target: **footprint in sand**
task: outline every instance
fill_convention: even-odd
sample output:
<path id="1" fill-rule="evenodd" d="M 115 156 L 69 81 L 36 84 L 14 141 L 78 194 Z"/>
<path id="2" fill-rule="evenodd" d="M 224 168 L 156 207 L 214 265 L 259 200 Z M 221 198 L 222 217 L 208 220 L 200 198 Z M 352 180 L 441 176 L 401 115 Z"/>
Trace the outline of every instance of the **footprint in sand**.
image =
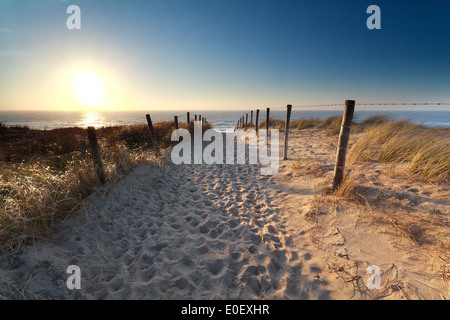
<path id="1" fill-rule="evenodd" d="M 213 276 L 220 276 L 221 271 L 224 270 L 225 266 L 224 260 L 222 259 L 217 259 L 213 261 L 206 264 L 206 267 L 209 273 Z"/>

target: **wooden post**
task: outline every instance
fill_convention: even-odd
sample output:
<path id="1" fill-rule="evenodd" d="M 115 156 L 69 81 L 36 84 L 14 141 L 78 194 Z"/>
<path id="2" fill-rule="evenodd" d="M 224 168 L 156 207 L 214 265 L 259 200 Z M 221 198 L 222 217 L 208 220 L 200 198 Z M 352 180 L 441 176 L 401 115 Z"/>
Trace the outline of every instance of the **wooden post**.
<path id="1" fill-rule="evenodd" d="M 155 136 L 153 127 L 151 118 L 149 114 L 146 114 L 147 121 L 149 128 L 151 136 L 151 140 L 152 142 L 156 142 L 156 138 Z"/>
<path id="2" fill-rule="evenodd" d="M 248 112 L 245 117 L 245 130 L 247 130 L 248 124 Z"/>
<path id="3" fill-rule="evenodd" d="M 253 110 L 251 110 L 250 125 L 250 127 L 253 127 Z"/>
<path id="4" fill-rule="evenodd" d="M 336 158 L 336 163 L 335 167 L 333 184 L 332 191 L 336 190 L 342 182 L 344 175 L 344 170 L 346 157 L 346 153 L 349 139 L 350 131 L 351 126 L 354 112 L 355 104 L 355 100 L 347 100 L 345 103 L 345 107 L 342 122 L 339 138 L 339 141 Z"/>
<path id="5" fill-rule="evenodd" d="M 197 115 L 195 115 L 195 121 L 197 121 Z"/>
<path id="6" fill-rule="evenodd" d="M 174 116 L 175 128 L 176 129 L 178 129 L 178 116 Z"/>
<path id="7" fill-rule="evenodd" d="M 257 109 L 256 112 L 255 127 L 256 125 L 256 134 L 258 134 L 258 130 L 259 130 L 258 126 L 259 116 L 259 111 L 261 110 Z"/>
<path id="8" fill-rule="evenodd" d="M 198 121 L 202 121 L 202 117 L 203 116 L 199 115 Z"/>
<path id="9" fill-rule="evenodd" d="M 269 130 L 269 124 L 270 112 L 270 108 L 267 108 L 266 111 L 266 144 L 268 144 Z"/>
<path id="10" fill-rule="evenodd" d="M 187 112 L 187 123 L 189 126 L 190 120 L 190 112 Z"/>
<path id="11" fill-rule="evenodd" d="M 287 160 L 288 144 L 288 140 L 289 128 L 290 120 L 292 105 L 287 105 L 286 119 L 285 128 L 285 140 L 284 151 L 284 155 L 283 159 L 286 160 Z"/>
<path id="12" fill-rule="evenodd" d="M 90 126 L 87 130 L 88 134 L 88 137 L 91 149 L 91 153 L 94 164 L 96 168 L 98 178 L 101 184 L 105 184 L 105 174 L 101 157 L 101 154 L 97 138 L 95 127 Z"/>

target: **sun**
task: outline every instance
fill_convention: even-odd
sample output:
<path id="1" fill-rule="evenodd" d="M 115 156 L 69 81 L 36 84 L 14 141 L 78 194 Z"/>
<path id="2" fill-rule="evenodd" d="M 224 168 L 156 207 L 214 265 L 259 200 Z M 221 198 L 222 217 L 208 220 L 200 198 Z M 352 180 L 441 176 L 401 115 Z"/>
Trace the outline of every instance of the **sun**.
<path id="1" fill-rule="evenodd" d="M 73 82 L 73 88 L 77 97 L 80 101 L 80 102 L 86 106 L 93 107 L 99 106 L 102 101 L 104 97 L 104 85 L 102 79 L 97 75 L 89 71 L 84 71 L 86 72 L 81 72 L 75 75 Z"/>

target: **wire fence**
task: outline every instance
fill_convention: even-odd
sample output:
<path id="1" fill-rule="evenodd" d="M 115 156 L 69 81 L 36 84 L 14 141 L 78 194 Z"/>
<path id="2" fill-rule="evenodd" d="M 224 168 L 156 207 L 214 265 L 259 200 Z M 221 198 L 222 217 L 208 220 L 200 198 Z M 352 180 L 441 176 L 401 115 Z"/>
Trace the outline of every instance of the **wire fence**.
<path id="1" fill-rule="evenodd" d="M 355 102 L 355 107 L 374 106 L 391 106 L 395 107 L 408 106 L 450 106 L 450 102 L 363 102 L 359 103 Z M 329 107 L 344 107 L 346 103 L 328 103 L 324 104 L 317 104 L 301 105 L 297 105 L 291 106 L 292 109 L 296 109 L 309 108 L 309 109 Z M 177 121 L 184 120 L 188 120 L 187 112 L 180 114 L 175 114 L 174 117 L 177 117 Z M 281 107 L 277 107 L 261 108 L 262 113 L 267 109 L 272 110 L 286 110 L 286 106 Z M 241 126 L 245 124 L 245 112 L 243 117 L 239 118 L 238 123 Z M 190 114 L 190 120 L 193 120 L 201 115 L 199 114 Z M 253 122 L 253 115 L 249 118 L 249 122 Z M 253 109 L 257 111 L 257 108 Z M 203 119 L 205 117 L 201 117 Z"/>
<path id="2" fill-rule="evenodd" d="M 356 101 L 355 106 L 450 106 L 450 102 L 379 102 L 357 103 Z M 346 104 L 342 103 L 332 103 L 328 104 L 324 104 L 306 105 L 300 105 L 294 106 L 291 108 L 307 108 L 324 107 L 328 107 L 343 106 Z M 278 107 L 276 108 L 272 108 L 275 109 L 286 109 L 286 107 Z"/>
<path id="3" fill-rule="evenodd" d="M 362 103 L 355 103 L 355 106 L 450 106 L 450 102 L 370 102 L 366 103 L 364 102 Z M 299 108 L 308 108 L 331 107 L 342 107 L 346 105 L 343 103 L 331 103 L 327 104 L 322 104 L 300 105 L 296 105 L 292 106 L 293 110 L 295 108 L 301 109 Z M 285 110 L 286 106 L 281 107 L 271 107 L 270 110 Z"/>
<path id="4" fill-rule="evenodd" d="M 368 102 L 356 103 L 355 101 L 355 106 L 359 107 L 364 106 L 395 106 L 393 107 L 402 106 L 450 106 L 450 102 Z M 308 108 L 310 109 L 324 107 L 344 107 L 346 103 L 329 103 L 327 104 L 321 104 L 299 105 L 291 106 L 292 109 L 297 109 Z M 272 110 L 286 110 L 286 106 L 278 107 L 262 108 L 262 111 L 266 111 L 264 109 L 271 111 Z M 238 121 L 238 126 L 242 126 L 245 124 L 245 120 L 241 120 L 242 116 Z"/>
<path id="5" fill-rule="evenodd" d="M 356 106 L 450 106 L 450 102 L 394 102 L 392 103 L 355 103 Z"/>

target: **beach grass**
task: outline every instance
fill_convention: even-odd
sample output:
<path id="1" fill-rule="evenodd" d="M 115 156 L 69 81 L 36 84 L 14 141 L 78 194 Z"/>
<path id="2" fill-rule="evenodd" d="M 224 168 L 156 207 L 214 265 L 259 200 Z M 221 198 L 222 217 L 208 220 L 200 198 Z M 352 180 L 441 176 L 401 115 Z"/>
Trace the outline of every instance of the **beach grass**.
<path id="1" fill-rule="evenodd" d="M 295 119 L 290 121 L 289 128 L 295 128 L 298 130 L 313 128 L 322 128 L 327 129 L 329 134 L 334 135 L 339 133 L 340 131 L 342 120 L 342 116 L 332 116 L 322 120 L 318 118 L 312 118 L 314 117 L 306 118 L 301 118 Z M 273 128 L 281 130 L 285 130 L 285 122 L 284 120 L 269 118 L 269 125 Z M 266 124 L 266 120 L 264 120 L 259 124 L 259 128 L 265 128 Z M 243 129 L 246 125 L 238 127 Z"/>
<path id="2" fill-rule="evenodd" d="M 342 121 L 342 116 L 332 116 L 325 119 L 321 122 L 321 126 L 326 127 L 328 127 L 330 131 L 329 132 L 330 134 L 335 135 L 339 134 L 340 132 Z"/>
<path id="3" fill-rule="evenodd" d="M 298 130 L 310 128 L 318 126 L 320 126 L 321 122 L 321 120 L 317 118 L 311 118 L 313 117 L 309 118 L 304 118 L 296 119 L 290 122 L 290 127 L 294 127 L 298 129 Z"/>
<path id="4" fill-rule="evenodd" d="M 270 117 L 269 120 L 269 126 L 276 129 L 283 130 L 285 127 L 285 122 L 284 120 L 276 119 Z M 261 121 L 258 126 L 260 128 L 265 128 L 266 126 L 266 121 L 265 119 Z M 246 125 L 242 126 L 245 127 L 245 126 Z"/>
<path id="5" fill-rule="evenodd" d="M 367 122 L 362 137 L 354 144 L 349 153 L 349 163 L 353 163 L 357 161 L 365 161 L 376 160 L 383 163 L 397 163 L 406 164 L 408 172 L 419 176 L 425 180 L 448 181 L 450 174 L 450 128 L 430 128 L 417 124 L 406 121 L 395 121 L 379 118 L 377 122 Z"/>
<path id="6" fill-rule="evenodd" d="M 154 132 L 159 142 L 155 146 L 151 141 L 148 125 L 130 125 L 98 128 L 97 133 L 107 180 L 105 185 L 99 184 L 92 162 L 86 130 L 81 128 L 69 128 L 50 130 L 31 130 L 27 128 L 0 126 L 0 252 L 6 253 L 17 252 L 31 244 L 37 239 L 47 237 L 53 232 L 55 223 L 67 218 L 80 209 L 85 198 L 95 190 L 106 189 L 141 163 L 150 162 L 159 165 L 171 144 L 170 136 L 174 128 L 174 121 L 154 123 Z M 204 124 L 204 131 L 211 126 Z"/>

